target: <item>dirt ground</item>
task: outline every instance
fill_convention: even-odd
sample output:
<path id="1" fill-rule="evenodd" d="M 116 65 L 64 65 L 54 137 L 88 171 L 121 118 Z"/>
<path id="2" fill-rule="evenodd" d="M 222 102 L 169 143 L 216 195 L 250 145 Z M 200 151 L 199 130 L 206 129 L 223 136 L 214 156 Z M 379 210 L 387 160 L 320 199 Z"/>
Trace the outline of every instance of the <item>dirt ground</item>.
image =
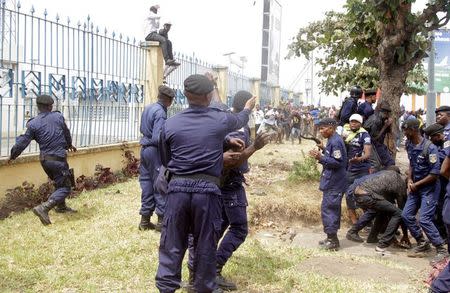
<path id="1" fill-rule="evenodd" d="M 251 161 L 253 168 L 248 176 L 249 212 L 251 220 L 254 224 L 252 228 L 253 237 L 259 240 L 266 245 L 297 247 L 316 250 L 318 246 L 318 241 L 323 239 L 324 235 L 320 221 L 320 206 L 321 194 L 318 190 L 318 182 L 308 182 L 293 184 L 286 181 L 293 161 L 301 160 L 302 154 L 313 148 L 314 144 L 308 142 L 301 145 L 287 143 L 279 145 L 271 144 L 253 156 Z M 429 263 L 435 253 L 433 251 L 427 258 L 411 258 L 407 256 L 408 250 L 390 247 L 387 252 L 382 254 L 375 252 L 375 244 L 355 243 L 344 238 L 349 226 L 344 215 L 340 231 L 338 235 L 341 243 L 341 249 L 335 253 L 327 253 L 316 255 L 299 264 L 297 268 L 299 272 L 313 272 L 328 277 L 339 277 L 359 281 L 371 279 L 385 283 L 394 283 L 408 291 L 421 292 L 418 288 L 422 286 L 431 268 Z M 408 163 L 405 150 L 401 150 L 397 156 L 397 163 L 403 171 L 407 169 Z M 311 215 L 304 216 L 301 212 L 297 214 L 291 210 L 295 208 L 306 211 Z M 343 203 L 343 215 L 347 211 Z M 254 217 L 260 217 L 256 222 Z M 260 211 L 268 210 L 266 213 Z M 361 233 L 362 237 L 367 236 Z"/>

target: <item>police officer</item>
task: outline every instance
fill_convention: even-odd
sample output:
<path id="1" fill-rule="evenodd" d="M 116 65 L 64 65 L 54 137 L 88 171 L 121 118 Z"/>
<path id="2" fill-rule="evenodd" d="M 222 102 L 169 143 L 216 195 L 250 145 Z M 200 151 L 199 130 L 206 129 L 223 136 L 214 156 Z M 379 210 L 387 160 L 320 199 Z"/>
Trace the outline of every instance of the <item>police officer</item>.
<path id="1" fill-rule="evenodd" d="M 214 85 L 206 76 L 194 74 L 188 77 L 184 82 L 184 92 L 188 100 L 189 108 L 168 119 L 161 135 L 160 150 L 163 165 L 167 167 L 171 175 L 168 190 L 166 210 L 163 225 L 159 250 L 159 264 L 156 276 L 156 286 L 160 292 L 174 292 L 180 287 L 182 262 L 188 243 L 188 234 L 192 232 L 195 251 L 194 263 L 195 275 L 194 288 L 199 292 L 221 292 L 217 287 L 215 280 L 216 276 L 216 258 L 218 238 L 222 223 L 221 209 L 219 197 L 220 193 L 219 185 L 223 164 L 223 142 L 227 134 L 243 127 L 248 123 L 250 113 L 255 104 L 255 98 L 251 98 L 245 105 L 244 110 L 237 114 L 223 112 L 218 109 L 208 107 L 211 101 Z"/>
<path id="2" fill-rule="evenodd" d="M 358 178 L 368 175 L 371 165 L 369 160 L 371 155 L 371 148 L 372 150 L 370 134 L 362 127 L 363 117 L 358 114 L 353 114 L 350 118 L 350 123 L 343 126 L 345 127 L 342 135 L 345 140 L 345 142 L 347 149 L 347 156 L 349 160 L 347 172 L 347 180 L 349 186 Z M 347 193 L 346 196 L 346 201 L 349 218 L 350 218 L 353 224 L 355 224 L 357 220 L 355 199 Z M 362 239 L 357 237 L 356 239 L 362 242 Z M 347 238 L 352 237 L 351 235 L 347 234 Z"/>
<path id="3" fill-rule="evenodd" d="M 417 246 L 409 256 L 417 257 L 430 250 L 430 243 L 423 237 L 422 229 L 431 243 L 435 246 L 437 254 L 436 259 L 446 256 L 446 250 L 444 246 L 444 241 L 441 237 L 433 221 L 440 190 L 440 184 L 438 178 L 440 174 L 440 166 L 438 150 L 430 141 L 421 137 L 419 129 L 420 124 L 418 120 L 408 120 L 403 123 L 402 128 L 404 133 L 408 140 L 406 146 L 407 151 L 410 164 L 408 175 L 408 197 L 402 215 L 403 220 L 407 226 L 411 234 L 417 240 Z M 416 215 L 419 210 L 419 222 L 420 226 L 417 224 Z"/>
<path id="4" fill-rule="evenodd" d="M 450 106 L 442 106 L 435 110 L 436 116 L 436 122 L 443 126 L 444 128 L 443 135 L 444 133 L 444 147 L 446 151 L 449 149 L 450 145 Z"/>
<path id="5" fill-rule="evenodd" d="M 345 100 L 342 105 L 338 117 L 339 115 L 339 125 L 343 127 L 345 124 L 349 123 L 349 119 L 352 114 L 357 113 L 358 105 L 358 100 L 362 97 L 363 91 L 361 87 L 359 86 L 355 86 L 351 88 L 350 93 L 350 97 L 346 99 Z"/>
<path id="6" fill-rule="evenodd" d="M 64 199 L 70 194 L 71 188 L 71 174 L 67 160 L 67 151 L 71 151 L 75 152 L 76 148 L 72 144 L 72 140 L 70 132 L 61 113 L 57 111 L 52 112 L 54 100 L 48 95 L 41 95 L 36 98 L 37 107 L 39 114 L 27 122 L 27 129 L 25 133 L 16 138 L 16 143 L 11 150 L 10 160 L 16 159 L 30 143 L 33 139 L 39 144 L 41 165 L 48 176 L 54 182 L 55 190 L 51 195 L 47 201 L 33 208 L 33 213 L 38 216 L 43 225 L 47 225 L 51 224 L 48 212 L 56 206 L 56 212 L 64 213 L 76 211 L 67 206 Z"/>
<path id="7" fill-rule="evenodd" d="M 376 90 L 371 89 L 364 91 L 365 95 L 365 101 L 358 106 L 358 109 L 357 111 L 363 118 L 365 122 L 370 116 L 374 114 L 373 103 L 375 103 L 376 99 Z"/>
<path id="8" fill-rule="evenodd" d="M 444 136 L 444 128 L 440 123 L 436 123 L 429 126 L 424 129 L 424 133 L 438 149 L 439 159 L 441 166 L 444 161 L 446 157 L 446 152 L 444 148 L 445 141 Z M 443 239 L 447 239 L 447 233 L 442 217 L 442 213 L 445 197 L 446 192 L 446 188 L 448 181 L 444 176 L 439 176 L 440 188 L 440 193 L 436 209 L 435 216 L 435 224 L 440 234 Z"/>
<path id="9" fill-rule="evenodd" d="M 430 288 L 430 292 L 435 293 L 445 293 L 450 292 L 450 264 L 448 264 L 439 275 L 432 283 Z M 445 223 L 447 230 L 447 235 L 450 235 L 450 186 L 448 183 L 446 190 L 446 194 L 445 201 L 442 214 L 444 223 Z M 450 174 L 450 152 L 447 152 L 447 155 L 442 165 L 441 171 L 441 175 L 448 179 Z"/>
<path id="10" fill-rule="evenodd" d="M 139 180 L 142 191 L 141 196 L 141 210 L 140 208 L 141 221 L 139 225 L 140 230 L 156 229 L 157 231 L 161 230 L 162 221 L 164 213 L 165 203 L 165 197 L 155 192 L 153 184 L 158 174 L 158 171 L 161 165 L 158 149 L 159 140 L 161 129 L 167 118 L 167 109 L 172 103 L 175 93 L 171 88 L 161 85 L 158 89 L 158 100 L 156 103 L 146 106 L 142 114 L 141 121 L 140 130 L 143 136 L 140 141 L 141 148 L 139 174 L 140 172 Z M 149 220 L 156 208 L 158 219 L 156 226 Z"/>
<path id="11" fill-rule="evenodd" d="M 325 118 L 319 122 L 319 129 L 320 133 L 324 138 L 328 139 L 326 147 L 322 144 L 317 146 L 323 151 L 313 150 L 309 152 L 310 156 L 318 160 L 319 163 L 323 165 L 323 169 L 320 181 L 320 185 L 319 189 L 324 192 L 321 207 L 321 213 L 322 221 L 327 238 L 318 244 L 323 248 L 329 250 L 337 250 L 340 246 L 337 236 L 337 232 L 340 227 L 341 207 L 342 196 L 347 187 L 347 181 L 342 179 L 346 177 L 347 155 L 345 145 L 341 137 L 336 132 L 337 121 L 331 118 Z"/>

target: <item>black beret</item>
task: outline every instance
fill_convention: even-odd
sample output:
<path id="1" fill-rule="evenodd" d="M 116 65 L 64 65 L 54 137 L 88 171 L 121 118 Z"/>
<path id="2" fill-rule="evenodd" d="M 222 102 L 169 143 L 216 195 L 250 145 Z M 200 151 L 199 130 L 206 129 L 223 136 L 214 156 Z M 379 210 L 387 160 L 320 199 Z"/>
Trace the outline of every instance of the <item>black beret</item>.
<path id="1" fill-rule="evenodd" d="M 442 124 L 435 123 L 429 126 L 424 129 L 424 133 L 428 136 L 432 136 L 436 134 L 443 133 L 444 131 L 444 126 L 440 125 Z"/>
<path id="2" fill-rule="evenodd" d="M 214 90 L 214 86 L 213 82 L 209 80 L 206 76 L 198 74 L 193 74 L 195 75 L 191 75 L 185 79 L 184 84 L 185 91 L 197 95 L 204 95 L 208 94 Z"/>
<path id="3" fill-rule="evenodd" d="M 175 91 L 171 88 L 167 86 L 163 85 L 160 85 L 158 88 L 159 95 L 160 94 L 166 96 L 170 98 L 174 98 L 175 96 Z"/>
<path id="4" fill-rule="evenodd" d="M 337 120 L 336 120 L 332 118 L 325 118 L 323 119 L 319 122 L 319 126 L 336 126 L 337 124 Z"/>
<path id="5" fill-rule="evenodd" d="M 46 105 L 53 105 L 54 103 L 54 101 L 51 96 L 47 95 L 39 95 L 38 97 L 37 95 L 36 102 L 37 104 Z"/>
<path id="6" fill-rule="evenodd" d="M 442 112 L 450 112 L 450 106 L 449 106 L 443 105 L 445 106 L 441 106 L 435 110 L 435 113 Z"/>
<path id="7" fill-rule="evenodd" d="M 418 129 L 420 125 L 420 123 L 417 119 L 413 118 L 415 119 L 409 119 L 403 122 L 402 129 Z"/>
<path id="8" fill-rule="evenodd" d="M 369 89 L 365 91 L 365 96 L 372 96 L 376 95 L 377 91 L 376 89 Z"/>
<path id="9" fill-rule="evenodd" d="M 239 111 L 239 112 L 243 110 L 247 101 L 253 97 L 253 96 L 250 92 L 242 90 L 240 91 L 238 91 L 234 96 L 232 106 L 235 111 Z"/>

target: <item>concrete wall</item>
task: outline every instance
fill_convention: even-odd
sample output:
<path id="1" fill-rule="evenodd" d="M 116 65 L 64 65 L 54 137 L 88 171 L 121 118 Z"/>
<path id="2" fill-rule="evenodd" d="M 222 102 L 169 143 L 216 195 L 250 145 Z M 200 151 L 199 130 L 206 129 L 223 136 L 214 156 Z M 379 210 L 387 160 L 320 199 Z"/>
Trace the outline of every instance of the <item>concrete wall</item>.
<path id="1" fill-rule="evenodd" d="M 122 169 L 124 165 L 124 159 L 123 155 L 125 150 L 129 150 L 133 151 L 135 156 L 139 158 L 140 150 L 140 145 L 136 142 L 130 143 L 126 143 L 95 147 L 81 148 L 75 153 L 70 153 L 68 158 L 69 166 L 74 169 L 75 177 L 82 175 L 91 176 L 95 174 L 95 165 L 100 164 L 106 167 L 110 167 L 114 172 Z M 0 158 L 0 202 L 4 197 L 6 190 L 19 186 L 25 181 L 35 184 L 37 186 L 47 181 L 47 176 L 41 167 L 38 154 L 22 155 L 10 164 L 6 163 L 8 158 Z"/>

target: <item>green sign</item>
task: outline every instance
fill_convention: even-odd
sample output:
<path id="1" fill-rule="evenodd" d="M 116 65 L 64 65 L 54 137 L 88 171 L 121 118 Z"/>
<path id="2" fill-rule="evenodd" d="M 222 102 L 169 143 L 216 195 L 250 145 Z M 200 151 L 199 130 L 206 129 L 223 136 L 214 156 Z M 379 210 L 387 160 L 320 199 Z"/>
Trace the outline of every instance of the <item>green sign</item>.
<path id="1" fill-rule="evenodd" d="M 450 93 L 450 30 L 439 30 L 435 32 L 435 48 L 436 52 L 435 65 L 435 88 L 436 92 L 441 93 Z"/>

